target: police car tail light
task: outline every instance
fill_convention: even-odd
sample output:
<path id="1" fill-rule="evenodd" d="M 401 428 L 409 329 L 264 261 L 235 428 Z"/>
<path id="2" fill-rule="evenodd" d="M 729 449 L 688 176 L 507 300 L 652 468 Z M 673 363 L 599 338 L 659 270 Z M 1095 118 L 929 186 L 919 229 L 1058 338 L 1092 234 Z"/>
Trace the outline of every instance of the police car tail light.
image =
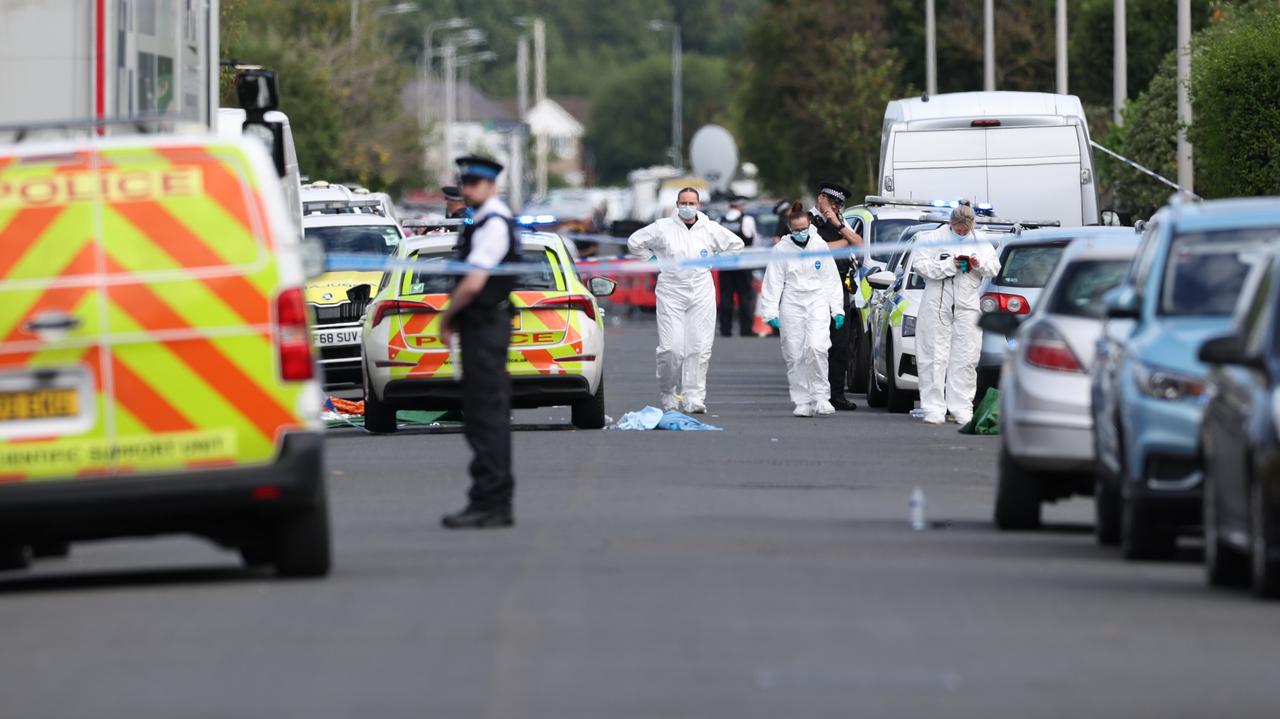
<path id="1" fill-rule="evenodd" d="M 436 309 L 427 303 L 403 300 L 385 300 L 373 306 L 372 326 L 377 327 L 385 317 L 393 315 L 422 313 L 436 311 Z"/>
<path id="2" fill-rule="evenodd" d="M 311 343 L 308 331 L 306 305 L 302 289 L 297 288 L 283 290 L 276 298 L 275 317 L 275 339 L 282 379 L 289 381 L 301 381 L 313 379 L 315 372 Z"/>
<path id="3" fill-rule="evenodd" d="M 1025 361 L 1032 366 L 1045 369 L 1068 372 L 1083 372 L 1083 368 L 1072 350 L 1060 334 L 1049 326 L 1042 324 L 1033 329 L 1025 343 Z"/>
<path id="4" fill-rule="evenodd" d="M 1014 294 L 993 292 L 984 294 L 980 302 L 980 309 L 983 313 L 1002 312 L 1022 315 L 1029 314 L 1031 310 L 1029 303 L 1024 297 Z"/>
<path id="5" fill-rule="evenodd" d="M 540 309 L 548 308 L 578 310 L 583 312 L 592 320 L 596 320 L 596 306 L 591 297 L 579 295 L 564 296 L 547 298 L 539 301 L 533 305 Z"/>

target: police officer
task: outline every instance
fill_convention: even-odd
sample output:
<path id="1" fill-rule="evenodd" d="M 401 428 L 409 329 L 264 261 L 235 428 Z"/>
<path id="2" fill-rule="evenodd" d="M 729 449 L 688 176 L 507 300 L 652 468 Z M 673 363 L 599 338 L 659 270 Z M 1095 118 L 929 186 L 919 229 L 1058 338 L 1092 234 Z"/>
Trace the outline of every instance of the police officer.
<path id="1" fill-rule="evenodd" d="M 737 311 L 740 337 L 752 337 L 755 308 L 754 275 L 752 270 L 720 270 L 719 275 L 719 298 L 718 319 L 721 336 L 731 337 L 735 305 L 734 300 L 736 293 L 738 304 Z M 735 196 L 731 201 L 729 210 L 720 222 L 721 226 L 739 236 L 747 247 L 752 246 L 757 234 L 754 217 L 745 213 L 745 198 Z"/>
<path id="2" fill-rule="evenodd" d="M 820 184 L 815 207 L 810 212 L 812 226 L 832 250 L 862 245 L 863 239 L 845 223 L 841 213 L 850 193 L 848 189 L 835 183 L 826 182 Z M 828 352 L 828 371 L 831 395 L 830 400 L 833 407 L 841 411 L 856 411 L 856 405 L 845 397 L 846 375 L 851 356 L 850 349 L 852 322 L 846 322 L 838 329 L 833 321 L 830 332 L 831 346 Z M 845 257 L 836 261 L 837 270 L 842 278 L 847 276 L 853 265 L 853 258 Z M 845 313 L 845 317 L 853 317 L 849 312 L 852 298 L 847 288 L 842 287 Z"/>
<path id="3" fill-rule="evenodd" d="M 498 264 L 518 261 L 520 249 L 511 210 L 497 196 L 496 180 L 503 166 L 482 157 L 458 158 L 462 195 L 474 214 L 474 222 L 463 229 L 455 256 L 476 268 L 460 278 L 440 319 L 440 338 L 447 346 L 457 331 L 462 355 L 462 407 L 466 438 L 475 455 L 470 467 L 472 482 L 465 509 L 442 518 L 442 524 L 449 529 L 510 527 L 514 524 L 512 509 L 514 482 L 512 471 L 510 416 L 511 406 L 511 383 L 506 367 L 510 340 L 512 309 L 509 296 L 514 287 L 514 276 L 489 273 Z"/>
<path id="4" fill-rule="evenodd" d="M 445 186 L 440 189 L 445 199 L 445 205 L 446 217 L 450 219 L 461 219 L 467 217 L 467 205 L 460 189 L 456 186 Z"/>

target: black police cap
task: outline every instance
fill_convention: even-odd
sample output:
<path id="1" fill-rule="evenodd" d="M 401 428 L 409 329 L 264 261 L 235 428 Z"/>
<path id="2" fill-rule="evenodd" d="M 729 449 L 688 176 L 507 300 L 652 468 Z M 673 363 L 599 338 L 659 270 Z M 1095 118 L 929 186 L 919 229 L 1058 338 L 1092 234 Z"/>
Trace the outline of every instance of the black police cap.
<path id="1" fill-rule="evenodd" d="M 819 185 L 819 194 L 824 194 L 842 205 L 846 203 L 851 195 L 851 192 L 845 187 L 835 183 L 824 182 Z"/>
<path id="2" fill-rule="evenodd" d="M 453 201 L 459 201 L 464 199 L 460 189 L 456 186 L 445 186 L 440 189 L 446 200 Z"/>
<path id="3" fill-rule="evenodd" d="M 455 161 L 459 169 L 459 174 L 462 179 L 479 179 L 496 180 L 498 176 L 504 169 L 502 165 L 490 159 L 476 156 L 461 157 Z"/>

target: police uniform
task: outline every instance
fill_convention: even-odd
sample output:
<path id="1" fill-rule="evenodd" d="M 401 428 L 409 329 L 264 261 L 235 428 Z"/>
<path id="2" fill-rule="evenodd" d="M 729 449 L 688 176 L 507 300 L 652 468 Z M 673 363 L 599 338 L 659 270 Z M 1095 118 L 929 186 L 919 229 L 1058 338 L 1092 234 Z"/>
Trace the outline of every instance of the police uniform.
<path id="1" fill-rule="evenodd" d="M 483 289 L 455 318 L 462 358 L 462 408 L 465 436 L 475 455 L 469 468 L 472 479 L 467 508 L 458 514 L 446 516 L 443 521 L 449 528 L 508 526 L 512 523 L 511 511 L 514 489 L 511 449 L 511 381 L 506 369 L 510 341 L 512 310 L 509 296 L 515 285 L 515 276 L 494 274 L 489 277 Z M 510 209 L 495 195 L 475 210 L 473 222 L 465 226 L 456 248 L 455 258 L 484 269 L 519 260 L 519 241 Z M 457 161 L 464 180 L 475 177 L 496 180 L 502 166 L 483 158 L 462 158 Z"/>
<path id="2" fill-rule="evenodd" d="M 755 309 L 754 275 L 752 270 L 720 270 L 719 275 L 719 297 L 718 320 L 721 336 L 731 337 L 736 294 L 740 337 L 752 337 Z M 756 235 L 755 219 L 734 207 L 724 217 L 719 224 L 740 237 L 747 248 L 753 244 Z"/>
<path id="3" fill-rule="evenodd" d="M 456 186 L 446 186 L 441 188 L 441 191 L 446 200 L 452 202 L 462 201 L 463 197 L 460 189 Z M 469 215 L 468 209 L 465 206 L 460 209 L 446 213 L 446 217 L 450 219 L 462 219 Z"/>
<path id="4" fill-rule="evenodd" d="M 831 346 L 828 352 L 828 374 L 832 404 L 839 410 L 854 410 L 857 406 L 845 397 L 846 375 L 851 358 L 851 335 L 853 324 L 850 312 L 852 297 L 841 281 L 846 321 L 842 328 L 837 330 L 833 322 L 830 333 Z M 843 239 L 841 231 L 844 226 L 843 220 L 839 225 L 831 223 L 815 208 L 810 211 L 812 225 L 823 240 L 829 243 Z M 833 183 L 821 183 L 818 194 L 826 194 L 843 206 L 850 195 L 849 189 Z M 836 268 L 841 278 L 847 276 L 854 264 L 853 258 L 845 256 L 836 260 Z"/>

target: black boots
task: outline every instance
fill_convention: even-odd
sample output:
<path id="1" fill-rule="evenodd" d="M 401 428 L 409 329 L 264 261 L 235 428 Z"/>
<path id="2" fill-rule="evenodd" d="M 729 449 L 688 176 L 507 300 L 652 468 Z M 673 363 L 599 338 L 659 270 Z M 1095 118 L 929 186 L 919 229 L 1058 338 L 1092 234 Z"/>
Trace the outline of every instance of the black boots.
<path id="1" fill-rule="evenodd" d="M 446 515 L 441 520 L 442 526 L 448 529 L 487 529 L 511 527 L 515 524 L 511 507 L 499 508 L 480 508 L 469 505 L 457 513 Z"/>
<path id="2" fill-rule="evenodd" d="M 838 396 L 831 399 L 831 403 L 834 408 L 839 411 L 853 411 L 857 409 L 857 405 L 846 398 L 842 396 Z"/>

